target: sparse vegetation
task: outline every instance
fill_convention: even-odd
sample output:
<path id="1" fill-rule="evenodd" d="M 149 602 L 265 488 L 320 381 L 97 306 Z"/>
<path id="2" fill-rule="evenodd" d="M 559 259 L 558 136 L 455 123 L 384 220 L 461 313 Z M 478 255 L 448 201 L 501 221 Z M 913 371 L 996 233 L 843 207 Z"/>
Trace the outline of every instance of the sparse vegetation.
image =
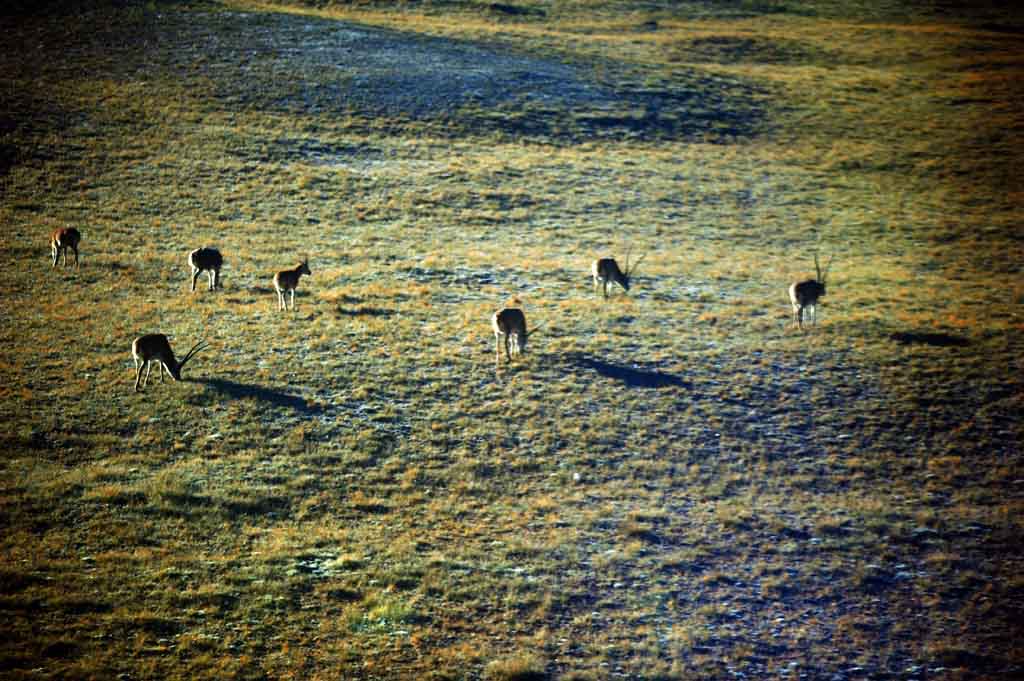
<path id="1" fill-rule="evenodd" d="M 775 678 L 1009 678 L 1024 674 L 1022 512 L 1022 206 L 1024 167 L 1024 16 L 994 3 L 953 11 L 932 3 L 747 2 L 257 3 L 93 4 L 69 18 L 62 3 L 0 21 L 6 45 L 0 56 L 0 264 L 5 284 L 0 329 L 0 633 L 0 678 L 598 679 Z M 146 333 L 168 333 L 175 348 L 209 341 L 180 381 L 135 394 L 131 339 Z M 786 286 L 808 276 L 814 250 L 837 255 L 816 327 L 792 329 Z M 495 372 L 490 315 L 520 302 L 538 336 L 528 352 Z M 647 255 L 628 293 L 594 294 L 590 263 L 632 248 Z M 193 292 L 184 254 L 207 243 L 225 255 L 219 288 Z M 295 311 L 279 312 L 272 274 L 311 254 Z M 82 232 L 82 267 L 51 267 L 50 234 L 65 226 Z"/>

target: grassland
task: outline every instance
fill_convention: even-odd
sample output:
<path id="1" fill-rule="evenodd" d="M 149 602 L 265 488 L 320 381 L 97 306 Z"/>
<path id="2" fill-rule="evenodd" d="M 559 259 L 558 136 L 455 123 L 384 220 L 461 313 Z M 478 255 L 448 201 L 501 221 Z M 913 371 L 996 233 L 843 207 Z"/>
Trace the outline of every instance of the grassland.
<path id="1" fill-rule="evenodd" d="M 556 679 L 675 678 L 912 679 L 1019 678 L 1024 672 L 1022 403 L 1024 216 L 1024 18 L 993 6 L 952 11 L 929 3 L 519 3 L 520 13 L 484 4 L 254 5 L 156 4 L 2 18 L 0 142 L 0 266 L 5 287 L 0 315 L 0 678 Z M 132 338 L 159 330 L 182 352 L 200 337 L 212 344 L 173 381 L 133 393 Z M 789 324 L 786 285 L 813 272 L 812 252 L 836 255 L 818 325 L 801 333 Z M 542 329 L 522 359 L 496 370 L 489 314 L 515 300 Z M 604 301 L 590 291 L 590 259 L 646 253 L 631 293 Z M 189 292 L 186 252 L 203 244 L 222 248 L 224 290 Z M 309 254 L 313 276 L 302 281 L 295 312 L 278 313 L 270 276 Z M 83 231 L 81 269 L 49 268 L 48 232 L 69 224 Z M 348 30 L 391 50 L 319 59 Z M 443 54 L 436 81 L 394 80 L 432 54 Z M 492 66 L 475 101 L 456 86 Z M 520 99 L 485 85 L 506 76 L 525 88 Z"/>

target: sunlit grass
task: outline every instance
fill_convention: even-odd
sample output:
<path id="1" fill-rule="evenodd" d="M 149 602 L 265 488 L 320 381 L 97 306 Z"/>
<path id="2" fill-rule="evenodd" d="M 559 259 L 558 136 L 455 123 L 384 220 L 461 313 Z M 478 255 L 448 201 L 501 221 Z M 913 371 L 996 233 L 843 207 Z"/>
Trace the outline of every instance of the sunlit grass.
<path id="1" fill-rule="evenodd" d="M 1024 664 L 1014 625 L 1020 606 L 1020 303 L 1021 50 L 1005 16 L 937 17 L 924 8 L 796 3 L 681 4 L 647 10 L 610 2 L 523 3 L 545 11 L 516 17 L 475 4 L 357 5 L 246 14 L 257 5 L 135 7 L 85 16 L 81 25 L 41 14 L 14 25 L 0 78 L 11 97 L 0 117 L 4 298 L 0 331 L 0 435 L 3 439 L 0 553 L 3 673 L 49 677 L 426 678 L 692 678 L 830 676 L 860 665 L 870 673 L 1002 673 Z M 201 25 L 232 46 L 248 25 L 328 30 L 339 19 L 565 60 L 592 82 L 619 92 L 694 93 L 673 134 L 634 132 L 645 112 L 623 103 L 617 134 L 594 127 L 608 112 L 462 109 L 449 122 L 297 107 L 294 85 L 274 81 L 275 55 L 253 55 L 246 72 L 274 94 L 223 95 L 236 67 L 179 38 Z M 180 353 L 201 337 L 211 346 L 186 367 L 183 383 L 154 380 L 136 395 L 130 340 L 159 330 Z M 786 285 L 814 274 L 813 252 L 835 259 L 816 328 L 792 329 Z M 513 303 L 539 331 L 525 355 L 495 370 L 490 314 Z M 632 289 L 604 301 L 590 288 L 591 259 L 645 255 Z M 187 252 L 204 244 L 222 249 L 224 290 L 190 292 Z M 49 268 L 47 234 L 67 224 L 83 231 L 81 269 Z M 308 255 L 313 274 L 300 282 L 295 311 L 278 312 L 271 276 Z M 68 60 L 34 59 L 38 44 L 68 47 Z M 514 126 L 532 115 L 555 121 L 533 133 Z M 758 110 L 758 124 L 740 128 L 723 121 Z"/>

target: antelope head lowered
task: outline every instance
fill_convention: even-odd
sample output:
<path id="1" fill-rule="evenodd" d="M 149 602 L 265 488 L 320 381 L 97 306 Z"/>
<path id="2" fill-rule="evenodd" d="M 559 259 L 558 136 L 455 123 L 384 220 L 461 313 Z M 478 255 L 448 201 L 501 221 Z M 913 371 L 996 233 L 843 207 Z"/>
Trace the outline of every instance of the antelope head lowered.
<path id="1" fill-rule="evenodd" d="M 206 271 L 208 276 L 209 284 L 208 290 L 212 291 L 220 287 L 220 271 L 223 265 L 223 257 L 218 249 L 210 247 L 201 247 L 190 252 L 188 260 L 192 271 L 191 290 L 195 291 L 197 279 L 202 271 Z"/>
<path id="2" fill-rule="evenodd" d="M 186 363 L 200 351 L 206 348 L 205 341 L 201 340 L 194 345 L 180 361 L 176 360 L 166 335 L 162 334 L 148 334 L 136 338 L 132 345 L 132 352 L 136 367 L 135 391 L 139 391 L 143 367 L 146 367 L 146 375 L 142 382 L 143 388 L 148 382 L 152 363 L 157 362 L 163 369 L 159 371 L 162 382 L 164 369 L 176 382 L 181 380 L 181 372 Z"/>
<path id="3" fill-rule="evenodd" d="M 830 258 L 824 270 L 821 269 L 817 253 L 814 256 L 816 271 L 816 278 L 792 283 L 789 288 L 789 295 L 793 310 L 794 320 L 801 329 L 804 316 L 804 311 L 809 308 L 813 310 L 813 321 L 816 326 L 817 306 L 818 302 L 826 293 L 826 278 L 834 257 L 834 253 Z"/>
<path id="4" fill-rule="evenodd" d="M 78 247 L 81 237 L 80 233 L 76 228 L 71 227 L 67 228 L 58 228 L 51 233 L 51 245 L 52 267 L 56 267 L 60 255 L 63 254 L 64 266 L 68 266 L 68 250 L 73 251 L 75 258 L 75 267 L 79 267 L 79 254 Z"/>
<path id="5" fill-rule="evenodd" d="M 608 298 L 608 288 L 610 284 L 616 284 L 620 286 L 627 292 L 630 287 L 630 281 L 637 267 L 646 255 L 645 254 L 635 261 L 631 269 L 629 263 L 630 249 L 627 249 L 625 271 L 620 268 L 616 260 L 610 256 L 592 261 L 592 271 L 594 288 L 601 286 L 604 298 Z"/>
<path id="6" fill-rule="evenodd" d="M 511 362 L 512 355 L 519 355 L 525 353 L 529 336 L 537 331 L 541 326 L 536 327 L 532 332 L 528 332 L 525 316 L 522 310 L 518 308 L 503 308 L 492 315 L 492 327 L 496 340 L 496 364 L 500 366 L 500 353 L 503 339 L 507 361 Z"/>

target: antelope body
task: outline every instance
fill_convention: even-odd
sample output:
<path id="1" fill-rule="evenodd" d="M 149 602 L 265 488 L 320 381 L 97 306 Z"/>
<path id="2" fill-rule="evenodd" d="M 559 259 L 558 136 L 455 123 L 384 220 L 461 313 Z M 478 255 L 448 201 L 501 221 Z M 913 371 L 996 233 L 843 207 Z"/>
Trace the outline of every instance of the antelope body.
<path id="1" fill-rule="evenodd" d="M 280 271 L 274 277 L 274 285 L 278 295 L 279 303 L 279 309 L 283 310 L 287 309 L 285 297 L 285 293 L 290 291 L 291 297 L 291 308 L 294 309 L 294 301 L 295 291 L 298 285 L 301 275 L 311 275 L 307 259 L 293 269 Z"/>
<path id="2" fill-rule="evenodd" d="M 506 357 L 510 363 L 512 354 L 519 355 L 525 352 L 529 334 L 527 330 L 525 315 L 521 309 L 515 308 L 504 308 L 495 313 L 492 318 L 492 326 L 496 340 L 496 364 L 500 365 L 500 352 L 503 338 Z"/>
<path id="3" fill-rule="evenodd" d="M 625 272 L 620 268 L 616 260 L 610 256 L 592 261 L 592 271 L 594 288 L 601 286 L 604 298 L 608 298 L 608 288 L 610 284 L 617 284 L 627 291 L 630 287 L 630 280 L 636 268 L 644 256 L 637 260 L 631 269 L 629 265 L 629 253 L 627 251 Z"/>
<path id="4" fill-rule="evenodd" d="M 219 250 L 209 247 L 202 247 L 191 252 L 188 259 L 192 272 L 191 290 L 195 291 L 197 279 L 201 272 L 206 271 L 208 276 L 209 282 L 208 290 L 212 291 L 220 287 L 220 271 L 223 264 L 223 258 Z"/>
<path id="5" fill-rule="evenodd" d="M 136 338 L 132 345 L 132 352 L 136 367 L 135 391 L 139 392 L 143 366 L 146 367 L 146 375 L 142 382 L 143 388 L 148 382 L 152 363 L 157 362 L 176 382 L 181 380 L 181 371 L 187 362 L 198 352 L 206 347 L 205 342 L 201 340 L 195 344 L 181 360 L 177 361 L 169 343 L 167 336 L 163 334 L 148 334 Z M 163 373 L 161 369 L 160 376 L 163 382 Z"/>
<path id="6" fill-rule="evenodd" d="M 51 235 L 51 245 L 52 267 L 56 267 L 60 255 L 63 254 L 64 260 L 64 266 L 68 266 L 68 250 L 73 251 L 75 258 L 75 266 L 79 267 L 79 254 L 78 247 L 81 237 L 80 233 L 77 229 L 73 228 L 59 228 L 53 231 Z"/>
<path id="7" fill-rule="evenodd" d="M 789 288 L 789 295 L 793 310 L 794 320 L 801 329 L 805 310 L 809 308 L 813 310 L 813 319 L 816 326 L 816 316 L 818 300 L 826 295 L 826 277 L 834 256 L 829 261 L 824 271 L 820 267 L 817 254 L 815 256 L 816 278 L 792 283 Z"/>

